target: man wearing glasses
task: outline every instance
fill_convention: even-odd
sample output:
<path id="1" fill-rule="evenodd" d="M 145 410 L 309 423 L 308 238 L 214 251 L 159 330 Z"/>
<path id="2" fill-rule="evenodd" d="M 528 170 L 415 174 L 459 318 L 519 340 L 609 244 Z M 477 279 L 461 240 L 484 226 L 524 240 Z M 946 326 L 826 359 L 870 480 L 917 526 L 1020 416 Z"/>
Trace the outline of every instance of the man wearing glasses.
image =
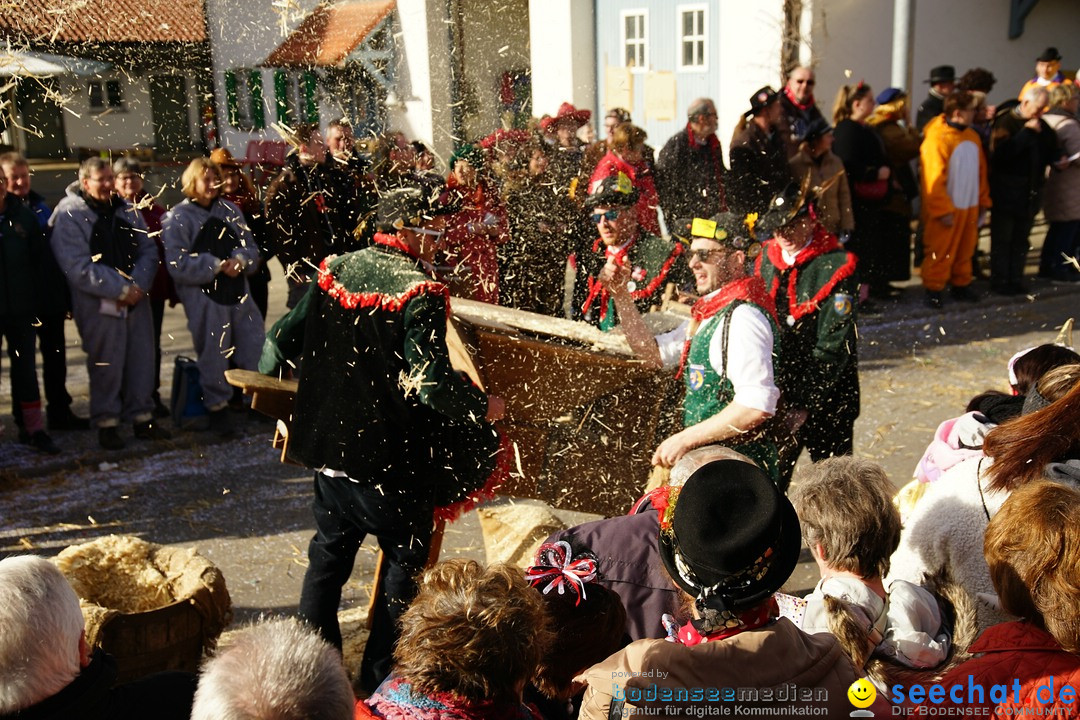
<path id="1" fill-rule="evenodd" d="M 635 204 L 638 198 L 638 192 L 627 175 L 620 172 L 596 183 L 585 202 L 591 221 L 597 228 L 598 235 L 589 252 L 580 253 L 580 273 L 588 280 L 579 286 L 584 293 L 584 300 L 575 302 L 575 309 L 583 319 L 606 331 L 616 327 L 619 312 L 610 291 L 597 279 L 606 262 L 625 267 L 628 274 L 623 285 L 641 313 L 651 306 L 660 305 L 666 284 L 673 283 L 680 288 L 690 280 L 686 267 L 676 259 L 685 251 L 683 246 L 647 233 L 639 226 Z"/>
<path id="2" fill-rule="evenodd" d="M 731 213 L 722 213 L 710 219 L 697 218 L 677 225 L 692 237 L 688 261 L 700 297 L 692 308 L 691 319 L 673 331 L 653 338 L 626 289 L 627 268 L 609 261 L 598 278 L 610 291 L 621 318 L 623 331 L 637 357 L 655 367 L 677 367 L 685 382 L 684 429 L 663 441 L 654 453 L 652 464 L 670 468 L 687 452 L 702 445 L 721 444 L 749 456 L 775 480 L 777 476 L 777 451 L 770 434 L 762 432 L 764 423 L 775 413 L 780 393 L 773 378 L 773 358 L 778 328 L 775 307 L 760 278 L 748 273 L 748 263 L 760 250 L 744 222 Z"/>
<path id="3" fill-rule="evenodd" d="M 780 119 L 777 123 L 777 131 L 785 145 L 787 158 L 791 158 L 798 152 L 801 138 L 812 122 L 823 117 L 816 103 L 813 92 L 816 81 L 813 71 L 809 68 L 800 66 L 793 69 L 781 94 L 780 101 L 782 110 Z"/>

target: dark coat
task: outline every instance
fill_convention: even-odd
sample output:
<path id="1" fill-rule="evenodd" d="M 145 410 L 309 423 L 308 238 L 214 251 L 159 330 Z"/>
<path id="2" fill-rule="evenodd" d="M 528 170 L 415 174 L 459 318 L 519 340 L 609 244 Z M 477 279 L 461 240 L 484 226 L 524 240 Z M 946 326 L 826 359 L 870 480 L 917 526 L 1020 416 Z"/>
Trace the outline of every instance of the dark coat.
<path id="1" fill-rule="evenodd" d="M 995 208 L 1003 211 L 1024 212 L 1037 210 L 1037 197 L 1044 185 L 1046 168 L 1052 162 L 1057 160 L 1060 155 L 1055 131 L 1043 120 L 1039 120 L 1040 132 L 1025 126 L 1027 121 L 1012 108 L 995 117 L 991 133 L 989 172 L 991 198 Z"/>
<path id="2" fill-rule="evenodd" d="M 687 126 L 669 139 L 660 152 L 656 166 L 657 185 L 663 210 L 669 225 L 676 219 L 698 217 L 707 218 L 727 209 L 728 203 L 725 192 L 727 170 L 723 158 L 721 146 L 715 135 L 709 137 L 704 145 L 699 145 L 692 136 L 692 130 Z"/>
<path id="3" fill-rule="evenodd" d="M 789 98 L 786 88 L 780 94 L 780 102 L 783 109 L 776 131 L 785 145 L 785 152 L 789 159 L 798 152 L 800 144 L 799 137 L 803 135 L 812 121 L 824 118 L 816 103 L 812 104 L 805 109 L 799 107 Z"/>
<path id="4" fill-rule="evenodd" d="M 55 266 L 50 249 L 46 246 L 45 236 L 33 212 L 23 201 L 9 193 L 6 198 L 0 197 L 0 201 L 3 205 L 0 214 L 0 315 L 20 315 L 29 317 L 40 311 L 43 305 L 62 304 L 66 294 L 55 297 L 55 293 L 66 292 L 66 286 L 60 274 L 60 288 L 54 278 L 48 286 L 44 285 L 48 269 Z"/>
<path id="5" fill-rule="evenodd" d="M 782 191 L 792 179 L 785 146 L 778 131 L 767 133 L 752 121 L 733 138 L 730 152 L 731 166 L 729 181 L 731 204 L 739 214 L 764 213 L 774 195 Z"/>

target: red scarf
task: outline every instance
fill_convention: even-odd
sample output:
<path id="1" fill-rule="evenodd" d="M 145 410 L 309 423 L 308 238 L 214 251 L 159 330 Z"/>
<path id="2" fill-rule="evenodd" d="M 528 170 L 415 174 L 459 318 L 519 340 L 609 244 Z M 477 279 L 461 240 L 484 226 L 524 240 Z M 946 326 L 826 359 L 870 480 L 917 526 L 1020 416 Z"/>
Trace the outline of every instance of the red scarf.
<path id="1" fill-rule="evenodd" d="M 838 238 L 819 224 L 814 229 L 812 241 L 798 253 L 793 264 L 789 265 L 783 257 L 783 252 L 775 239 L 768 242 L 766 246 L 766 253 L 770 262 L 781 272 L 794 268 L 788 279 L 789 315 L 797 320 L 816 311 L 822 302 L 832 291 L 839 282 L 851 276 L 855 272 L 856 260 L 854 255 L 847 253 L 847 262 L 837 270 L 831 278 L 806 302 L 795 304 L 799 269 L 815 258 L 839 248 Z M 775 302 L 779 285 L 779 278 L 774 278 L 771 286 L 766 289 Z M 759 275 L 761 258 L 759 255 Z"/>
<path id="2" fill-rule="evenodd" d="M 678 629 L 678 639 L 684 646 L 693 646 L 701 643 L 719 641 L 739 634 L 743 632 L 756 629 L 764 626 L 779 617 L 779 610 L 775 597 L 771 596 L 768 601 L 746 612 L 739 615 L 740 625 L 734 628 L 724 630 L 706 635 L 701 635 L 690 621 Z"/>
<path id="3" fill-rule="evenodd" d="M 588 294 L 582 308 L 582 313 L 587 313 L 598 296 L 600 299 L 600 319 L 604 320 L 607 314 L 610 296 L 610 292 L 594 276 L 589 276 L 587 280 Z M 605 248 L 605 258 L 616 265 L 625 266 L 629 251 L 637 241 L 636 237 L 621 248 L 609 246 Z M 593 251 L 598 252 L 601 241 L 599 238 L 594 242 Z"/>
<path id="4" fill-rule="evenodd" d="M 803 112 L 806 112 L 816 104 L 812 93 L 805 104 L 799 102 L 795 97 L 791 90 L 786 86 L 783 91 L 785 96 L 793 106 Z"/>
<path id="5" fill-rule="evenodd" d="M 714 176 L 717 182 L 718 194 L 719 210 L 723 212 L 728 210 L 725 189 L 723 184 L 724 170 L 722 155 L 720 144 L 714 133 L 705 138 L 705 143 L 708 147 L 714 168 Z M 686 127 L 690 148 L 695 149 L 699 146 L 692 128 L 689 122 Z"/>
<path id="6" fill-rule="evenodd" d="M 691 308 L 692 319 L 697 323 L 694 329 L 736 300 L 744 300 L 752 303 L 767 311 L 772 320 L 779 325 L 776 312 L 774 299 L 768 292 L 761 278 L 756 275 L 751 275 L 730 282 L 715 293 L 698 299 Z M 677 378 L 682 376 L 693 336 L 692 332 L 688 334 L 682 352 Z"/>

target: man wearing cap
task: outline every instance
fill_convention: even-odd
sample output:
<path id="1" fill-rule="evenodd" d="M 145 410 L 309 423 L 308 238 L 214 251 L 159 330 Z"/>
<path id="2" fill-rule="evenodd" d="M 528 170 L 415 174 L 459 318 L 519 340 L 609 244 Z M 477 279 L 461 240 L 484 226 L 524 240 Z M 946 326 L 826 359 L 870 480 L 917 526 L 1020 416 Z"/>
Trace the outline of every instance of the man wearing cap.
<path id="1" fill-rule="evenodd" d="M 624 285 L 639 312 L 646 312 L 651 306 L 660 305 L 666 284 L 673 283 L 680 288 L 689 281 L 687 269 L 676 261 L 685 249 L 681 244 L 670 242 L 646 232 L 639 226 L 636 205 L 639 195 L 627 174 L 620 172 L 596 182 L 592 193 L 586 198 L 585 205 L 599 234 L 589 252 L 579 253 L 579 274 L 586 278 L 586 283 L 576 283 L 580 291 L 575 301 L 575 308 L 583 319 L 605 330 L 612 330 L 618 322 L 617 308 L 610 291 L 598 278 L 606 263 L 611 263 L 626 268 L 629 274 Z"/>
<path id="2" fill-rule="evenodd" d="M 414 577 L 427 562 L 439 483 L 454 471 L 453 481 L 475 488 L 494 470 L 492 422 L 503 417 L 503 400 L 485 394 L 451 368 L 445 337 L 449 295 L 446 287 L 433 278 L 431 262 L 438 243 L 445 214 L 455 210 L 445 194 L 433 197 L 413 187 L 389 190 L 380 198 L 373 246 L 321 262 L 316 281 L 294 310 L 270 329 L 259 370 L 274 375 L 303 346 L 303 360 L 288 448 L 289 458 L 315 469 L 313 510 L 316 522 L 299 607 L 300 615 L 340 649 L 341 637 L 337 616 L 342 587 L 350 575 L 358 549 L 367 534 L 374 534 L 384 555 L 383 591 L 360 668 L 359 684 L 372 693 L 388 673 L 397 620 L 415 593 Z M 470 454 L 481 446 L 485 453 Z"/>
<path id="3" fill-rule="evenodd" d="M 1048 92 L 1060 84 L 1072 82 L 1060 71 L 1062 57 L 1056 47 L 1048 47 L 1036 59 L 1035 76 L 1025 83 L 1019 94 L 1018 99 L 1022 101 L 1027 91 L 1035 87 L 1040 87 Z"/>
<path id="4" fill-rule="evenodd" d="M 819 224 L 807 181 L 800 186 L 793 183 L 773 199 L 767 212 L 759 218 L 754 230 L 761 237 L 770 237 L 754 267 L 775 302 L 780 325 L 777 379 L 789 417 L 806 420 L 779 448 L 780 488 L 786 488 L 803 447 L 807 447 L 813 460 L 852 453 L 854 422 L 859 413 L 859 390 L 855 312 L 858 284 L 855 276 L 856 258 L 841 248 L 836 237 Z"/>
<path id="5" fill-rule="evenodd" d="M 927 97 L 917 109 L 915 127 L 921 133 L 924 127 L 930 120 L 943 113 L 944 98 L 954 90 L 956 82 L 954 66 L 944 65 L 932 68 L 929 78 L 926 82 L 930 83 L 930 89 Z"/>
<path id="6" fill-rule="evenodd" d="M 751 108 L 744 116 L 744 124 L 734 135 L 730 151 L 731 169 L 729 186 L 732 205 L 741 213 L 764 213 L 770 199 L 791 181 L 787 150 L 776 126 L 782 114 L 779 94 L 769 86 L 761 88 L 750 97 Z"/>
<path id="7" fill-rule="evenodd" d="M 852 708 L 847 689 L 861 676 L 830 634 L 808 635 L 780 615 L 774 594 L 788 579 L 797 565 L 801 546 L 800 525 L 792 505 L 764 472 L 746 460 L 724 459 L 706 463 L 690 475 L 683 486 L 664 497 L 657 543 L 661 562 L 689 606 L 688 618 L 663 617 L 669 638 L 639 640 L 586 671 L 578 678 L 588 683 L 579 716 L 583 720 L 651 714 L 677 716 L 713 714 L 761 708 L 781 714 L 817 714 L 845 718 Z M 880 718 L 888 714 L 888 704 L 880 697 L 872 706 Z"/>
<path id="8" fill-rule="evenodd" d="M 773 380 L 773 358 L 778 331 L 774 304 L 759 277 L 747 274 L 747 264 L 760 250 L 743 221 L 727 212 L 709 219 L 695 218 L 674 230 L 678 233 L 689 231 L 691 247 L 687 260 L 701 298 L 694 303 L 690 320 L 675 330 L 655 338 L 648 332 L 626 288 L 627 268 L 610 262 L 599 278 L 610 290 L 628 342 L 638 356 L 655 367 L 677 367 L 685 380 L 684 429 L 663 441 L 654 453 L 652 464 L 670 468 L 691 449 L 712 443 L 724 444 L 750 457 L 775 480 L 777 468 L 776 448 L 771 436 L 760 432 L 761 426 L 775 413 L 779 392 Z"/>
<path id="9" fill-rule="evenodd" d="M 775 128 L 784 144 L 786 154 L 789 159 L 798 153 L 802 140 L 812 122 L 825 119 L 816 104 L 813 92 L 816 81 L 814 73 L 809 67 L 799 66 L 791 71 L 780 97 L 781 112 Z"/>
<path id="10" fill-rule="evenodd" d="M 725 188 L 727 170 L 724 162 L 721 145 L 715 134 L 718 126 L 716 107 L 710 98 L 698 98 L 688 106 L 688 121 L 686 127 L 672 136 L 660 151 L 657 162 L 657 184 L 663 210 L 666 218 L 709 217 L 728 209 Z"/>

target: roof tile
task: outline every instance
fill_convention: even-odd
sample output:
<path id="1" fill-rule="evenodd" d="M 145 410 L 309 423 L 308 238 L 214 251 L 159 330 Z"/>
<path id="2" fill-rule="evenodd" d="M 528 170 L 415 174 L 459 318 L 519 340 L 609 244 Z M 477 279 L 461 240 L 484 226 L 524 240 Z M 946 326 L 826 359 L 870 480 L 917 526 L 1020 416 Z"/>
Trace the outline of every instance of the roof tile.
<path id="1" fill-rule="evenodd" d="M 272 67 L 283 67 L 340 66 L 348 56 L 393 9 L 396 4 L 395 0 L 347 0 L 334 4 L 322 4 L 316 7 L 286 39 L 282 44 L 271 53 L 263 64 Z"/>
<path id="2" fill-rule="evenodd" d="M 52 42 L 202 42 L 207 40 L 203 0 L 30 0 L 26 2 L 0 3 L 0 35 Z"/>

